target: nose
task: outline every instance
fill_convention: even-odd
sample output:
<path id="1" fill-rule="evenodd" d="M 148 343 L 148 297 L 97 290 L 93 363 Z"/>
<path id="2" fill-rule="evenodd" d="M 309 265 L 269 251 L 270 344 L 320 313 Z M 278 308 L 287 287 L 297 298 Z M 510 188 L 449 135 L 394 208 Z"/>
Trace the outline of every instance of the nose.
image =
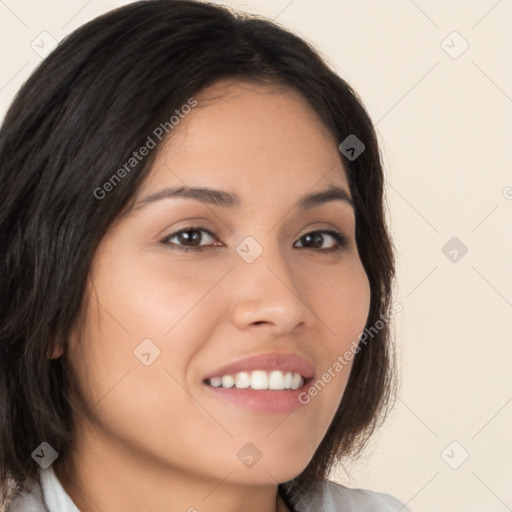
<path id="1" fill-rule="evenodd" d="M 304 296 L 305 284 L 300 273 L 287 262 L 279 247 L 273 246 L 264 248 L 263 252 L 250 264 L 243 257 L 237 257 L 235 267 L 231 273 L 233 295 L 232 312 L 232 321 L 241 330 L 251 329 L 265 330 L 276 335 L 289 333 L 297 329 L 304 328 L 314 317 L 313 313 Z"/>

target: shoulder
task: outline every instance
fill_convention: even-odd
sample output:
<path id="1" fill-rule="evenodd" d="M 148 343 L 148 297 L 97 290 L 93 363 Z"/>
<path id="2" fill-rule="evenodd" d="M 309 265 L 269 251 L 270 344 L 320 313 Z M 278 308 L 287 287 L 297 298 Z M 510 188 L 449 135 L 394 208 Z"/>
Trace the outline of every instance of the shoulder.
<path id="1" fill-rule="evenodd" d="M 350 488 L 340 484 L 326 480 L 317 483 L 314 490 L 306 501 L 299 510 L 301 512 L 335 512 L 339 510 L 346 512 L 411 512 L 409 508 L 401 501 L 389 494 L 360 488 Z"/>

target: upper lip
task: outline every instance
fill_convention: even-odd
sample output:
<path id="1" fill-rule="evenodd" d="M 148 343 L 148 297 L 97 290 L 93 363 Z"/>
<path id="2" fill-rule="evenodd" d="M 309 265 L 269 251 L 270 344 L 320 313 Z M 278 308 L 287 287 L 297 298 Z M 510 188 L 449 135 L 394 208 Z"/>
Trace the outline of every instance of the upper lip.
<path id="1" fill-rule="evenodd" d="M 239 372 L 246 371 L 260 370 L 269 371 L 275 370 L 295 372 L 307 379 L 314 377 L 315 371 L 311 362 L 304 358 L 296 354 L 286 353 L 264 353 L 241 359 L 218 368 L 210 372 L 204 376 L 204 380 L 225 375 L 233 375 Z"/>

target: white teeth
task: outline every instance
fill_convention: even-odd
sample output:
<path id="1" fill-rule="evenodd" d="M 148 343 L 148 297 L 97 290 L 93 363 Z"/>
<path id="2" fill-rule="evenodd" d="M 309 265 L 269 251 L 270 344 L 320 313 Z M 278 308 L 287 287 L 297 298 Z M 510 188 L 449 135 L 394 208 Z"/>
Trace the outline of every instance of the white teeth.
<path id="1" fill-rule="evenodd" d="M 291 389 L 295 390 L 302 386 L 303 381 L 302 377 L 299 374 L 295 373 L 294 372 L 292 380 L 292 384 Z"/>
<path id="2" fill-rule="evenodd" d="M 236 374 L 235 379 L 235 387 L 241 389 L 250 387 L 251 383 L 251 377 L 249 373 L 247 372 L 240 372 Z"/>
<path id="3" fill-rule="evenodd" d="M 268 389 L 268 376 L 266 372 L 264 371 L 256 370 L 258 371 L 253 371 L 251 375 L 251 388 L 256 390 L 261 389 Z"/>
<path id="4" fill-rule="evenodd" d="M 222 378 L 220 377 L 215 377 L 210 379 L 210 385 L 214 387 L 220 387 L 222 384 Z"/>
<path id="5" fill-rule="evenodd" d="M 269 389 L 284 389 L 284 377 L 282 372 L 280 371 L 272 371 L 270 374 L 268 386 Z"/>
<path id="6" fill-rule="evenodd" d="M 222 377 L 222 387 L 225 388 L 229 388 L 233 387 L 235 383 L 235 379 L 230 375 L 225 375 L 223 376 Z"/>
<path id="7" fill-rule="evenodd" d="M 234 375 L 224 375 L 221 377 L 213 377 L 206 382 L 213 387 L 231 388 L 234 386 L 240 389 L 250 388 L 256 390 L 283 390 L 287 389 L 296 390 L 303 386 L 304 382 L 304 378 L 300 374 L 293 372 L 289 372 L 284 373 L 278 370 L 268 372 L 261 370 L 257 370 L 250 372 L 242 371 Z"/>

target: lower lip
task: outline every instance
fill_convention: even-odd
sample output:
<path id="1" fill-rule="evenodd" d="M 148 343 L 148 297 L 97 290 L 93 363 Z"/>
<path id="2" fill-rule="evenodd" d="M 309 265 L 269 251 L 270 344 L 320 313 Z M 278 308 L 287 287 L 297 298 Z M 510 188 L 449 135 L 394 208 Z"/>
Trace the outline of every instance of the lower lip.
<path id="1" fill-rule="evenodd" d="M 310 380 L 309 378 L 302 387 L 296 390 L 254 390 L 250 388 L 240 389 L 234 387 L 230 388 L 213 387 L 203 383 L 208 390 L 218 397 L 232 403 L 237 406 L 253 411 L 273 414 L 290 412 L 304 405 L 299 400 L 299 396 L 306 396 Z"/>

